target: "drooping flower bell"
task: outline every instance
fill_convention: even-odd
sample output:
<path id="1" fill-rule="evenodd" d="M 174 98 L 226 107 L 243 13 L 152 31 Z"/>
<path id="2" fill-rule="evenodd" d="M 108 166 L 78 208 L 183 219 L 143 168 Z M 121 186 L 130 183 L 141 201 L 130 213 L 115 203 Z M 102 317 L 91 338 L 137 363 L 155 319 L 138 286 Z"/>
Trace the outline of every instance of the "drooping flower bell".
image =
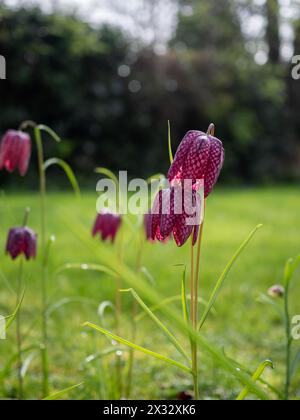
<path id="1" fill-rule="evenodd" d="M 120 227 L 122 222 L 121 216 L 117 214 L 106 211 L 103 211 L 97 215 L 92 231 L 92 235 L 94 236 L 98 233 L 103 241 L 110 239 L 112 243 L 115 241 L 115 238 Z"/>
<path id="2" fill-rule="evenodd" d="M 18 168 L 20 175 L 23 176 L 27 173 L 28 168 L 31 154 L 31 140 L 30 136 L 26 133 L 22 131 L 8 130 L 4 135 L 1 141 L 0 148 L 0 171 L 4 168 L 9 172 L 13 172 L 17 168 Z"/>
<path id="3" fill-rule="evenodd" d="M 197 181 L 204 180 L 204 195 L 205 199 L 209 195 L 217 181 L 219 175 L 224 162 L 225 152 L 221 142 L 218 138 L 214 137 L 214 125 L 211 124 L 207 133 L 193 130 L 188 132 L 180 143 L 168 173 L 168 179 L 171 185 L 175 182 L 181 182 L 185 180 L 192 180 L 194 188 L 197 188 Z"/>
<path id="4" fill-rule="evenodd" d="M 10 255 L 12 259 L 16 259 L 18 256 L 23 254 L 27 260 L 31 259 L 36 257 L 37 243 L 37 236 L 35 232 L 31 229 L 25 226 L 23 227 L 16 227 L 9 230 L 6 246 L 6 253 Z"/>
<path id="5" fill-rule="evenodd" d="M 159 191 L 155 199 L 151 213 L 151 239 L 154 240 L 165 241 L 172 233 L 176 243 L 180 248 L 188 239 L 193 234 L 193 246 L 196 242 L 198 237 L 201 214 L 201 206 L 200 197 L 197 191 L 191 188 L 186 189 L 179 185 L 168 188 Z"/>

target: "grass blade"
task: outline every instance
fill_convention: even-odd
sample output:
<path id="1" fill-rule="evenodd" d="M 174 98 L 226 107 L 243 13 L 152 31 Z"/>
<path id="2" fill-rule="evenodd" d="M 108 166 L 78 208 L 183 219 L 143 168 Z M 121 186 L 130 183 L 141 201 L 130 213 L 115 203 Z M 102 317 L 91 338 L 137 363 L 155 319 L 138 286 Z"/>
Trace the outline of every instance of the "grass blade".
<path id="1" fill-rule="evenodd" d="M 171 135 L 171 131 L 170 122 L 168 119 L 168 149 L 170 162 L 172 165 L 173 159 L 172 146 Z"/>
<path id="2" fill-rule="evenodd" d="M 287 261 L 285 268 L 284 275 L 284 288 L 288 290 L 291 278 L 298 267 L 298 266 L 300 263 L 300 255 L 298 255 L 295 259 L 291 258 Z"/>
<path id="3" fill-rule="evenodd" d="M 257 225 L 243 242 L 230 260 L 219 278 L 211 295 L 207 308 L 206 308 L 202 317 L 199 323 L 198 329 L 200 330 L 205 322 L 210 311 L 214 304 L 227 277 L 227 276 L 235 262 L 244 249 L 258 230 L 263 226 L 261 225 Z"/>
<path id="4" fill-rule="evenodd" d="M 96 248 L 93 243 L 86 234 L 85 226 L 76 219 L 71 216 L 67 218 L 62 216 L 62 220 L 74 235 L 90 252 L 93 255 L 109 267 L 125 281 L 129 287 L 134 287 L 141 295 L 146 297 L 154 306 L 162 300 L 162 296 L 144 280 L 139 276 L 125 263 L 119 260 L 109 248 L 101 248 L 101 252 Z M 223 355 L 222 351 L 212 344 L 201 334 L 196 334 L 189 324 L 188 326 L 179 314 L 170 306 L 165 305 L 161 309 L 165 316 L 184 334 L 191 334 L 205 352 L 209 354 L 216 364 L 232 375 L 242 384 L 249 387 L 253 393 L 257 395 L 261 400 L 269 400 L 268 394 L 255 383 L 248 374 L 237 369 L 235 365 Z"/>
<path id="5" fill-rule="evenodd" d="M 77 198 L 81 197 L 80 196 L 80 188 L 78 182 L 74 173 L 71 167 L 68 163 L 61 159 L 57 158 L 52 158 L 47 160 L 44 164 L 44 170 L 46 170 L 50 167 L 54 165 L 56 165 L 62 168 L 66 175 L 72 187 Z"/>
<path id="6" fill-rule="evenodd" d="M 268 360 L 267 360 L 262 363 L 259 366 L 256 370 L 252 377 L 252 380 L 255 382 L 260 378 L 266 368 L 269 367 L 272 369 L 274 368 L 272 361 Z M 243 400 L 246 398 L 250 391 L 250 389 L 246 386 L 241 392 L 237 398 L 236 400 Z"/>
<path id="7" fill-rule="evenodd" d="M 300 349 L 299 349 L 296 354 L 291 365 L 290 373 L 291 377 L 293 376 L 300 362 Z"/>
<path id="8" fill-rule="evenodd" d="M 174 346 L 186 359 L 190 364 L 190 359 L 183 347 L 181 345 L 176 338 L 170 331 L 154 314 L 135 291 L 135 290 L 131 288 L 126 290 L 120 290 L 123 292 L 130 292 L 139 304 L 150 317 L 158 326 Z"/>
<path id="9" fill-rule="evenodd" d="M 168 364 L 179 368 L 189 373 L 191 373 L 191 369 L 188 367 L 176 361 L 165 356 L 140 346 L 125 339 L 114 334 L 109 331 L 89 322 L 87 322 L 82 325 L 92 328 L 109 337 L 118 342 L 127 346 L 128 347 L 164 362 L 168 363 Z"/>
<path id="10" fill-rule="evenodd" d="M 93 305 L 97 306 L 97 302 L 94 300 L 87 298 L 82 297 L 78 296 L 80 297 L 64 298 L 62 299 L 48 307 L 48 308 L 46 312 L 46 316 L 49 317 L 55 312 L 62 307 L 69 304 L 74 303 L 79 303 Z"/>
<path id="11" fill-rule="evenodd" d="M 42 399 L 45 400 L 57 400 L 64 396 L 64 395 L 68 393 L 72 390 L 76 388 L 77 388 L 83 384 L 85 383 L 83 382 L 82 382 L 75 385 L 69 387 L 57 392 L 50 395 Z"/>

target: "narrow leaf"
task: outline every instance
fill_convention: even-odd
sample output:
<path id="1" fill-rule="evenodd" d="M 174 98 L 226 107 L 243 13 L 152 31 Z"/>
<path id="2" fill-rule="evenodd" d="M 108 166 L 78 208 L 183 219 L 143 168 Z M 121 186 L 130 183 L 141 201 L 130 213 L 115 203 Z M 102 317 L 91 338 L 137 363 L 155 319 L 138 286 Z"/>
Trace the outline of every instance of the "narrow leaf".
<path id="1" fill-rule="evenodd" d="M 84 384 L 84 382 L 81 382 L 81 383 L 74 385 L 57 392 L 50 395 L 42 399 L 45 400 L 57 400 L 64 396 L 64 395 L 68 393 L 74 389 L 79 387 L 80 386 Z"/>
<path id="2" fill-rule="evenodd" d="M 172 146 L 171 135 L 171 131 L 170 122 L 168 119 L 168 147 L 170 163 L 172 164 L 173 160 Z"/>
<path id="3" fill-rule="evenodd" d="M 61 138 L 49 127 L 43 124 L 41 124 L 36 127 L 36 128 L 41 131 L 43 131 L 50 135 L 51 138 L 57 142 L 61 142 Z"/>
<path id="4" fill-rule="evenodd" d="M 102 167 L 97 167 L 99 168 L 95 168 L 95 173 L 104 175 L 105 176 L 111 179 L 116 185 L 117 187 L 119 184 L 119 182 L 115 174 L 110 170 L 106 168 Z"/>
<path id="5" fill-rule="evenodd" d="M 79 199 L 80 195 L 80 190 L 78 182 L 74 173 L 71 167 L 68 163 L 61 159 L 57 158 L 52 158 L 47 160 L 44 164 L 44 170 L 46 170 L 50 167 L 54 165 L 56 165 L 62 168 L 66 175 L 74 191 L 75 194 Z"/>
<path id="6" fill-rule="evenodd" d="M 97 302 L 91 299 L 82 297 L 74 297 L 70 298 L 64 298 L 50 306 L 48 308 L 46 312 L 46 316 L 49 317 L 56 311 L 62 307 L 68 304 L 75 303 L 79 303 L 95 305 L 96 307 L 97 303 Z"/>
<path id="7" fill-rule="evenodd" d="M 300 349 L 299 349 L 296 354 L 291 365 L 290 372 L 291 377 L 293 376 L 296 371 L 297 368 L 300 363 Z"/>
<path id="8" fill-rule="evenodd" d="M 147 355 L 165 362 L 169 364 L 179 368 L 189 373 L 191 373 L 191 368 L 188 367 L 176 361 L 165 356 L 140 346 L 125 339 L 114 334 L 109 331 L 89 322 L 87 322 L 82 325 L 92 328 L 109 337 L 118 342 L 143 353 Z"/>
<path id="9" fill-rule="evenodd" d="M 258 380 L 263 373 L 266 368 L 269 367 L 272 369 L 274 368 L 272 361 L 268 360 L 267 360 L 262 363 L 259 366 L 256 370 L 252 377 L 252 379 L 255 383 Z M 243 400 L 246 398 L 250 391 L 249 387 L 246 386 L 241 392 L 237 398 L 236 400 Z"/>
<path id="10" fill-rule="evenodd" d="M 262 225 L 258 225 L 248 236 L 240 246 L 231 259 L 225 268 L 217 282 L 209 300 L 209 301 L 208 305 L 200 321 L 198 329 L 200 330 L 205 322 L 210 311 L 214 304 L 227 277 L 227 276 L 235 262 L 238 258 L 241 253 L 250 241 L 257 231 L 259 229 L 263 226 Z"/>
<path id="11" fill-rule="evenodd" d="M 4 329 L 0 330 L 0 336 L 4 334 L 3 333 L 7 331 L 15 319 L 18 312 L 19 311 L 23 301 L 25 293 L 25 289 L 22 294 L 19 302 L 16 307 L 14 312 L 10 315 L 4 318 L 6 320 L 7 320 L 4 326 Z"/>
<path id="12" fill-rule="evenodd" d="M 77 270 L 90 271 L 96 271 L 104 273 L 112 276 L 116 276 L 116 273 L 106 266 L 94 264 L 85 264 L 69 263 L 62 266 L 57 270 L 55 274 L 59 274 L 64 271 L 69 270 L 73 270 L 73 269 Z"/>

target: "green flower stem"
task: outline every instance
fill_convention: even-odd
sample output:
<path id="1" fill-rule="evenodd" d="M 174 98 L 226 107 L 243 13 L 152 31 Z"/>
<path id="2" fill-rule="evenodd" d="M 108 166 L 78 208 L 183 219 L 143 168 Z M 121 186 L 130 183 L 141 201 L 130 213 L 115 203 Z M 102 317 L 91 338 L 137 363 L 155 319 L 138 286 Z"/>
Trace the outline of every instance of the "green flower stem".
<path id="1" fill-rule="evenodd" d="M 38 158 L 39 175 L 40 185 L 40 206 L 41 228 L 41 238 L 42 260 L 41 286 L 42 302 L 42 341 L 41 346 L 43 379 L 42 383 L 43 395 L 45 398 L 49 393 L 49 377 L 48 364 L 47 343 L 48 339 L 47 326 L 47 317 L 46 313 L 47 305 L 47 278 L 46 255 L 46 225 L 45 216 L 46 180 L 44 165 L 44 157 L 41 133 L 39 126 L 34 126 L 34 133 L 36 142 Z"/>
<path id="2" fill-rule="evenodd" d="M 23 399 L 23 387 L 22 366 L 23 362 L 22 361 L 22 346 L 21 323 L 21 312 L 22 311 L 18 310 L 16 316 L 16 335 L 17 343 L 18 365 L 18 399 L 21 400 Z M 18 306 L 21 298 L 22 289 L 23 269 L 23 259 L 21 256 L 18 275 L 17 282 L 17 304 Z"/>
<path id="3" fill-rule="evenodd" d="M 197 334 L 198 326 L 198 295 L 199 283 L 200 269 L 201 247 L 202 242 L 204 219 L 204 215 L 201 223 L 197 247 L 196 265 L 195 274 L 192 267 L 191 284 L 191 321 L 192 327 Z M 199 389 L 198 366 L 198 345 L 196 340 L 192 338 L 191 345 L 192 367 L 194 386 L 194 396 L 195 400 L 199 400 Z M 192 259 L 191 263 L 193 267 L 193 250 L 191 251 Z M 205 212 L 205 200 L 204 202 L 204 214 Z"/>
<path id="4" fill-rule="evenodd" d="M 127 379 L 126 385 L 125 396 L 128 400 L 130 397 L 132 386 L 133 371 L 134 359 L 134 349 L 130 349 L 129 356 L 128 366 Z M 136 258 L 136 271 L 138 277 L 141 270 L 142 256 L 144 240 L 143 236 L 143 232 L 140 228 L 139 235 L 139 240 L 137 253 Z M 132 342 L 135 342 L 136 338 L 137 327 L 137 323 L 136 319 L 138 303 L 134 298 L 132 305 Z"/>
<path id="5" fill-rule="evenodd" d="M 122 280 L 120 275 L 117 275 L 116 280 L 115 304 L 116 312 L 116 326 L 117 334 L 120 334 L 120 323 L 122 312 L 122 304 L 121 293 L 120 291 L 122 287 Z M 122 399 L 123 387 L 122 369 L 121 362 L 121 357 L 118 351 L 116 353 L 116 379 L 119 396 L 119 399 Z M 123 257 L 123 233 L 121 228 L 118 246 L 117 257 L 120 263 L 122 263 Z"/>
<path id="6" fill-rule="evenodd" d="M 289 400 L 289 395 L 291 379 L 291 347 L 292 343 L 290 325 L 289 303 L 289 284 L 287 284 L 286 287 L 284 297 L 284 305 L 285 321 L 286 343 L 286 372 L 285 391 L 284 396 L 285 394 L 285 400 Z"/>

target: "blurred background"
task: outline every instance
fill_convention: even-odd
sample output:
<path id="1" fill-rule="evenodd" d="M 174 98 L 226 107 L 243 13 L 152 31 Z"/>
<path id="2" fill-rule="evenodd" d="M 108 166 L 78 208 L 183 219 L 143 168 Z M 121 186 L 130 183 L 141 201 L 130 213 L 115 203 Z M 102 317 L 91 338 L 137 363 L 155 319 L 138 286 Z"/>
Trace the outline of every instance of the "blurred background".
<path id="1" fill-rule="evenodd" d="M 0 132 L 17 127 L 22 120 L 31 119 L 49 125 L 65 139 L 58 151 L 52 141 L 47 141 L 47 154 L 57 154 L 72 164 L 83 185 L 94 188 L 93 169 L 96 165 L 129 171 L 129 176 L 148 176 L 159 171 L 165 173 L 168 167 L 167 138 L 167 119 L 171 122 L 174 149 L 188 129 L 205 129 L 212 120 L 216 124 L 217 134 L 224 142 L 227 154 L 225 167 L 221 179 L 221 183 L 244 185 L 298 182 L 300 177 L 300 81 L 292 80 L 292 56 L 300 53 L 300 0 L 130 0 L 125 2 L 118 0 L 47 0 L 25 1 L 9 0 L 0 2 L 0 52 L 7 60 L 7 81 L 0 81 Z M 35 167 L 30 177 L 18 183 L 18 188 L 35 186 Z M 8 186 L 15 184 L 15 178 L 0 172 L 0 184 Z"/>

